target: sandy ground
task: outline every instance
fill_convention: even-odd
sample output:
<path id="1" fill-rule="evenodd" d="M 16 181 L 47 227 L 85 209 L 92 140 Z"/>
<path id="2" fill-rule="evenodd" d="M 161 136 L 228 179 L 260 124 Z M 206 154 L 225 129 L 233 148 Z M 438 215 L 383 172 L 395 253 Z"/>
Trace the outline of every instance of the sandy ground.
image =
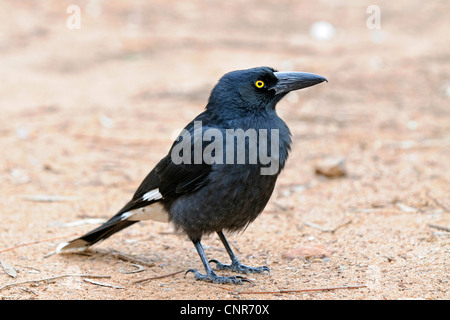
<path id="1" fill-rule="evenodd" d="M 73 1 L 80 9 L 80 29 L 67 28 L 69 1 L 2 1 L 0 5 L 0 146 L 2 153 L 0 160 L 0 261 L 0 298 L 5 299 L 286 299 L 449 299 L 450 213 L 450 61 L 448 23 L 449 1 L 377 1 L 381 14 L 381 29 L 372 30 L 366 26 L 368 1 Z M 230 70 L 266 65 L 282 70 L 308 71 L 324 75 L 330 82 L 287 96 L 278 106 L 278 112 L 293 131 L 293 150 L 266 211 L 243 233 L 228 238 L 244 264 L 270 266 L 271 275 L 249 275 L 253 283 L 240 286 L 206 284 L 181 273 L 139 284 L 134 281 L 203 267 L 191 243 L 182 235 L 175 234 L 171 226 L 152 221 L 136 224 L 95 247 L 96 251 L 83 255 L 52 255 L 56 245 L 92 229 L 127 202 L 142 179 L 167 151 L 175 134 L 204 108 L 209 92 L 220 76 Z M 346 176 L 330 179 L 314 173 L 318 163 L 329 158 L 343 158 Z M 309 33 L 313 23 L 323 20 L 333 24 L 335 35 L 329 40 L 318 40 Z M 227 262 L 227 254 L 215 236 L 203 240 L 209 258 Z M 275 293 L 281 290 L 297 290 L 361 285 L 360 288 L 310 292 Z M 134 262 L 123 261 L 116 252 L 136 258 Z M 51 280 L 12 285 L 4 285 L 60 276 Z"/>

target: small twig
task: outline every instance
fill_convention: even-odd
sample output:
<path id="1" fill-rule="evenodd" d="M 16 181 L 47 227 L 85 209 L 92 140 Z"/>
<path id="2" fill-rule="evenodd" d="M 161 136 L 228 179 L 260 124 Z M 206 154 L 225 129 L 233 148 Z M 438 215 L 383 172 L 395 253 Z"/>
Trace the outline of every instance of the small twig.
<path id="1" fill-rule="evenodd" d="M 429 139 L 425 140 L 419 140 L 421 141 L 413 140 L 393 141 L 384 145 L 383 147 L 387 148 L 400 149 L 404 149 L 427 148 L 444 147 L 450 145 L 450 139 Z"/>
<path id="2" fill-rule="evenodd" d="M 352 220 L 348 220 L 347 222 L 343 223 L 340 225 L 339 225 L 332 230 L 333 233 L 337 231 L 339 229 L 352 223 Z"/>
<path id="3" fill-rule="evenodd" d="M 61 275 L 45 278 L 31 280 L 27 280 L 25 281 L 12 283 L 6 284 L 0 287 L 0 291 L 1 290 L 8 287 L 25 284 L 30 283 L 42 282 L 45 281 L 58 279 L 66 277 L 77 277 L 98 278 L 111 278 L 111 276 L 103 275 L 80 274 L 79 274 L 65 274 Z"/>
<path id="4" fill-rule="evenodd" d="M 431 199 L 440 207 L 445 211 L 448 212 L 450 212 L 450 207 L 449 207 L 445 204 L 443 203 L 439 200 L 430 194 L 430 191 L 429 193 L 428 191 L 427 196 Z"/>
<path id="5" fill-rule="evenodd" d="M 80 220 L 79 220 L 66 223 L 58 224 L 58 226 L 65 227 L 75 227 L 86 224 L 93 224 L 95 225 L 103 223 L 107 221 L 105 219 L 97 218 L 88 218 Z"/>
<path id="6" fill-rule="evenodd" d="M 432 224 L 428 224 L 429 227 L 437 229 L 443 231 L 450 232 L 450 228 L 442 226 Z"/>
<path id="7" fill-rule="evenodd" d="M 184 270 L 181 270 L 179 271 L 164 275 L 152 277 L 139 280 L 132 282 L 135 284 L 141 284 L 145 282 L 157 279 L 159 279 L 171 276 L 184 272 Z"/>
<path id="8" fill-rule="evenodd" d="M 354 208 L 349 208 L 348 211 L 350 213 L 371 213 L 378 212 L 385 209 L 384 207 L 368 208 L 362 208 L 352 207 Z"/>
<path id="9" fill-rule="evenodd" d="M 78 199 L 77 197 L 69 196 L 63 196 L 45 195 L 31 195 L 27 196 L 22 197 L 24 200 L 38 202 L 58 202 L 73 201 Z"/>
<path id="10" fill-rule="evenodd" d="M 283 211 L 287 211 L 291 209 L 292 208 L 291 206 L 287 206 L 283 204 L 278 202 L 279 201 L 273 201 L 272 204 L 277 208 Z"/>
<path id="11" fill-rule="evenodd" d="M 91 252 L 95 254 L 105 255 L 109 255 L 117 259 L 133 263 L 139 265 L 143 265 L 149 267 L 153 267 L 156 265 L 152 262 L 137 258 L 131 255 L 112 249 L 108 250 L 94 249 L 89 249 L 89 252 Z"/>
<path id="12" fill-rule="evenodd" d="M 304 223 L 308 226 L 319 230 L 323 232 L 334 233 L 339 229 L 351 223 L 353 221 L 349 220 L 348 221 L 339 225 L 333 229 L 326 229 L 319 225 L 308 221 L 304 221 Z"/>
<path id="13" fill-rule="evenodd" d="M 158 232 L 159 235 L 177 235 L 180 233 L 173 231 L 167 231 L 163 232 Z"/>
<path id="14" fill-rule="evenodd" d="M 354 285 L 352 286 L 328 287 L 320 288 L 301 289 L 297 290 L 291 290 L 269 291 L 259 291 L 261 292 L 253 291 L 244 291 L 240 292 L 238 291 L 234 291 L 231 289 L 220 287 L 219 288 L 226 290 L 235 294 L 273 294 L 294 293 L 314 292 L 319 291 L 328 291 L 344 289 L 357 289 L 364 288 L 367 286 L 365 285 Z"/>
<path id="15" fill-rule="evenodd" d="M 8 251 L 13 250 L 20 247 L 32 245 L 42 243 L 44 242 L 56 240 L 69 237 L 73 237 L 77 235 L 78 234 L 71 234 L 73 235 L 68 235 L 51 238 L 46 239 L 42 240 L 33 241 L 33 242 L 24 243 L 8 248 L 1 250 L 0 249 L 0 253 L 2 253 Z"/>
<path id="16" fill-rule="evenodd" d="M 136 270 L 128 271 L 121 267 L 118 270 L 119 272 L 125 274 L 131 274 L 138 273 L 146 270 L 145 269 L 143 266 L 136 264 L 131 263 L 132 266 L 136 268 Z"/>
<path id="17" fill-rule="evenodd" d="M 107 283 L 99 282 L 92 280 L 88 279 L 84 279 L 84 281 L 95 285 L 101 286 L 108 287 L 116 289 L 125 289 L 125 287 L 118 286 Z"/>
<path id="18" fill-rule="evenodd" d="M 21 288 L 21 290 L 25 291 L 23 292 L 28 292 L 33 294 L 37 296 L 38 294 L 34 291 L 28 288 Z"/>
<path id="19" fill-rule="evenodd" d="M 118 139 L 113 137 L 97 136 L 82 134 L 76 134 L 72 135 L 76 138 L 81 139 L 86 139 L 92 141 L 96 143 L 108 144 L 119 145 L 135 145 L 140 146 L 145 145 L 149 142 L 145 140 L 127 139 Z"/>
<path id="20" fill-rule="evenodd" d="M 327 229 L 326 229 L 319 225 L 305 220 L 304 223 L 308 226 L 312 228 L 317 229 L 323 232 L 331 232 Z"/>

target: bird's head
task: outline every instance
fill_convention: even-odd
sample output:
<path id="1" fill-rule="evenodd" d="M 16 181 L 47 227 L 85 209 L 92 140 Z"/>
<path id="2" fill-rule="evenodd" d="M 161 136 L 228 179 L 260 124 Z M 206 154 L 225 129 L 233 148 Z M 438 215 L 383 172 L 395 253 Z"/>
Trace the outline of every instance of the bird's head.
<path id="1" fill-rule="evenodd" d="M 258 67 L 252 69 L 232 71 L 224 75 L 219 81 L 212 91 L 207 108 L 234 109 L 247 110 L 249 109 L 256 110 L 260 109 L 273 110 L 278 102 L 289 92 L 306 88 L 328 80 L 320 75 L 302 72 L 280 72 L 268 67 Z"/>

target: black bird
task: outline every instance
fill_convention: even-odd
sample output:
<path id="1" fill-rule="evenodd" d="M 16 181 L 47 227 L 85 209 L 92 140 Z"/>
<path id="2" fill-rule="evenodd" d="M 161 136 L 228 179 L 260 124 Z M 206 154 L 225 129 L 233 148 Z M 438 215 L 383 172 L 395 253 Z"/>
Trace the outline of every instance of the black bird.
<path id="1" fill-rule="evenodd" d="M 315 74 L 299 72 L 280 72 L 268 67 L 259 67 L 246 70 L 233 71 L 224 75 L 213 89 L 205 110 L 187 125 L 167 154 L 145 178 L 130 201 L 109 220 L 99 227 L 76 239 L 58 246 L 57 252 L 66 252 L 82 250 L 141 220 L 171 221 L 176 230 L 183 231 L 193 243 L 203 263 L 207 274 L 202 274 L 193 269 L 186 271 L 194 273 L 195 279 L 219 283 L 230 283 L 239 284 L 248 280 L 240 276 L 218 276 L 209 265 L 215 262 L 217 270 L 228 270 L 244 274 L 269 272 L 269 267 L 249 267 L 239 263 L 222 231 L 234 232 L 245 229 L 264 209 L 274 189 L 277 178 L 284 166 L 290 150 L 291 134 L 286 124 L 277 116 L 275 105 L 289 92 L 315 85 L 327 80 L 323 77 Z M 216 232 L 232 260 L 230 265 L 207 259 L 201 243 L 202 237 L 202 236 Z M 236 132 L 244 134 L 242 139 Z"/>

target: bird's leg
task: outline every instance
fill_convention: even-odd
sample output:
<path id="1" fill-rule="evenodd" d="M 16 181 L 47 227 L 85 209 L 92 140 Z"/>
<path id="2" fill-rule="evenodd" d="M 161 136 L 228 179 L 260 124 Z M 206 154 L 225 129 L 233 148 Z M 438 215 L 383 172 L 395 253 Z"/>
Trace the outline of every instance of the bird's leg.
<path id="1" fill-rule="evenodd" d="M 249 267 L 241 264 L 232 250 L 224 235 L 222 231 L 218 231 L 217 233 L 231 259 L 231 265 L 225 265 L 214 259 L 209 261 L 210 262 L 216 263 L 216 268 L 219 270 L 228 270 L 240 273 L 246 273 L 244 274 L 255 273 L 261 273 L 268 272 L 270 275 L 270 270 L 267 266 L 255 267 Z"/>
<path id="2" fill-rule="evenodd" d="M 243 277 L 239 276 L 233 276 L 229 277 L 223 276 L 219 276 L 214 272 L 209 264 L 203 248 L 201 244 L 200 239 L 191 239 L 201 259 L 207 274 L 200 274 L 196 269 L 191 269 L 187 270 L 186 274 L 190 272 L 194 273 L 194 276 L 196 280 L 208 281 L 213 283 L 226 284 L 228 283 L 233 284 L 243 284 L 243 282 L 250 282 L 249 280 Z"/>

